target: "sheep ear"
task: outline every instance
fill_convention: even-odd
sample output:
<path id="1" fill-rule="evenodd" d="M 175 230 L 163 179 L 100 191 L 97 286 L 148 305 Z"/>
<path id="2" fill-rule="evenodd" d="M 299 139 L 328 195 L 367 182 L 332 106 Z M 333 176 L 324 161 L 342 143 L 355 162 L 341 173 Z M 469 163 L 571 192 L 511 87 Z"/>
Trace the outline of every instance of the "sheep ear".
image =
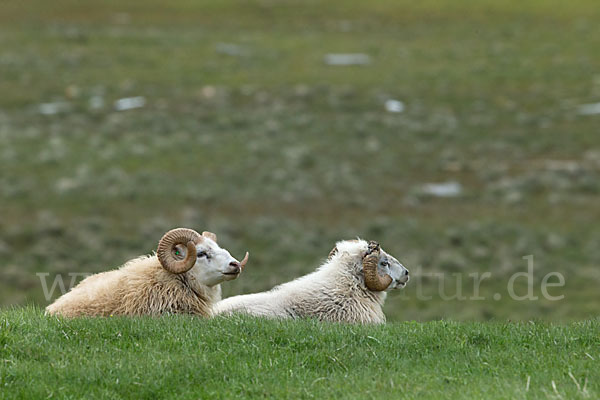
<path id="1" fill-rule="evenodd" d="M 216 243 L 217 242 L 217 238 L 216 234 L 212 233 L 213 232 L 204 231 L 203 233 L 202 231 L 202 236 L 208 238 L 212 240 Z"/>
<path id="2" fill-rule="evenodd" d="M 334 247 L 330 252 L 328 256 L 328 260 L 332 259 L 337 253 L 338 251 L 337 246 L 334 246 Z"/>

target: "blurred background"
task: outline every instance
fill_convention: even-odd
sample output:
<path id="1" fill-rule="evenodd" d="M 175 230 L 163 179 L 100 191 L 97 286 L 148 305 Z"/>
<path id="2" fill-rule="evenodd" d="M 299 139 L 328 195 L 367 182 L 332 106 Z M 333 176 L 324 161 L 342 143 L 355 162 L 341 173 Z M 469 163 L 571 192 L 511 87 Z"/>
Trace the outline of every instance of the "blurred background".
<path id="1" fill-rule="evenodd" d="M 445 273 L 444 294 L 453 294 L 460 279 L 465 296 L 473 295 L 472 273 L 489 271 L 493 277 L 480 284 L 481 302 L 442 297 L 438 278 L 414 278 L 404 291 L 391 293 L 384 309 L 390 320 L 458 319 L 568 320 L 597 316 L 600 308 L 600 8 L 595 0 L 569 1 L 426 1 L 191 0 L 6 1 L 0 6 L 0 307 L 29 304 L 47 305 L 39 274 L 46 273 L 49 287 L 57 274 L 69 282 L 69 273 L 92 273 L 113 268 L 136 256 L 153 251 L 162 233 L 178 225 L 217 233 L 221 245 L 239 259 L 247 249 L 251 254 L 249 266 L 239 280 L 222 285 L 226 296 L 263 290 L 311 271 L 323 261 L 337 240 L 359 237 L 376 240 L 412 271 Z M 526 255 L 535 256 L 535 295 L 546 272 L 557 271 L 564 275 L 566 286 L 549 290 L 552 295 L 565 295 L 562 301 L 512 301 L 505 293 L 510 275 L 527 269 Z M 417 299 L 417 289 L 432 298 Z"/>

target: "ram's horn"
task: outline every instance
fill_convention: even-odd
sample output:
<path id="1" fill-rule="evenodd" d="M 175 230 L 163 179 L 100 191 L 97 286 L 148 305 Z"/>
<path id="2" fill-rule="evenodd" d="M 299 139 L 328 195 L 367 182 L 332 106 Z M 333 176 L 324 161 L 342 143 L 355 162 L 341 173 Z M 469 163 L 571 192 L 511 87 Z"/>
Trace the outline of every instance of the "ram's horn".
<path id="1" fill-rule="evenodd" d="M 363 272 L 366 286 L 369 290 L 376 291 L 384 291 L 391 284 L 392 280 L 391 276 L 387 275 L 383 276 L 379 275 L 377 270 L 380 256 L 380 247 L 378 243 L 370 240 L 367 253 L 363 259 Z"/>
<path id="2" fill-rule="evenodd" d="M 247 263 L 249 257 L 249 253 L 247 251 L 243 259 L 240 263 L 240 270 L 243 271 Z"/>
<path id="3" fill-rule="evenodd" d="M 178 228 L 169 231 L 160 239 L 157 250 L 157 256 L 164 269 L 172 273 L 177 274 L 185 273 L 193 267 L 196 261 L 196 244 L 202 240 L 202 236 L 192 229 Z M 184 260 L 177 260 L 173 253 L 176 249 L 175 245 L 183 245 L 187 247 L 187 252 Z"/>

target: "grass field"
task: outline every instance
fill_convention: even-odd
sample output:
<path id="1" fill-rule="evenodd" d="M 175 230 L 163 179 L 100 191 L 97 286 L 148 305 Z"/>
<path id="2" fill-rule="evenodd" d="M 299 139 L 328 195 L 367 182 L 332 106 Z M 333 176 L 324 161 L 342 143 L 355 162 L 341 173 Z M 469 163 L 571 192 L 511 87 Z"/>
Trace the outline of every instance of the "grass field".
<path id="1" fill-rule="evenodd" d="M 451 289 L 457 280 L 473 272 L 491 271 L 493 278 L 482 284 L 483 302 L 443 300 L 436 279 L 422 279 L 421 289 L 433 297 L 427 301 L 416 299 L 416 279 L 403 293 L 391 296 L 384 310 L 391 320 L 427 320 L 445 318 L 461 320 L 513 319 L 573 320 L 598 316 L 600 311 L 600 215 L 600 115 L 582 115 L 580 105 L 600 101 L 600 11 L 596 0 L 555 1 L 378 1 L 374 2 L 260 1 L 38 1 L 8 1 L 0 6 L 0 305 L 47 304 L 38 273 L 62 274 L 103 271 L 154 249 L 160 236 L 171 227 L 186 226 L 218 233 L 222 245 L 239 257 L 248 249 L 252 257 L 244 277 L 224 286 L 225 296 L 263 290 L 314 269 L 339 239 L 360 237 L 377 240 L 411 270 L 453 274 L 446 283 Z M 515 302 L 505 296 L 508 277 L 524 268 L 523 256 L 536 256 L 535 294 L 545 273 L 556 270 L 565 276 L 564 301 Z M 323 62 L 328 53 L 365 53 L 371 62 L 357 66 L 332 66 Z M 462 189 L 456 197 L 438 197 L 425 193 L 423 184 L 457 182 Z M 116 100 L 142 95 L 146 103 L 140 108 L 117 112 Z M 406 108 L 400 114 L 385 111 L 386 100 L 401 100 Z"/>
<path id="2" fill-rule="evenodd" d="M 205 320 L 184 316 L 167 316 L 159 318 L 120 318 L 64 320 L 43 316 L 40 309 L 26 308 L 0 312 L 0 398 L 126 398 L 145 399 L 168 398 L 188 399 L 273 398 L 367 398 L 440 399 L 469 398 L 473 399 L 596 398 L 600 395 L 600 324 L 598 319 L 559 325 L 538 322 L 518 323 L 397 322 L 381 326 L 352 326 L 303 321 L 281 322 L 247 318 L 236 318 Z"/>
<path id="3" fill-rule="evenodd" d="M 600 126 L 600 116 L 591 105 L 600 101 L 600 11 L 597 0 L 452 1 L 180 0 L 7 1 L 0 4 L 0 398 L 374 398 L 571 399 L 600 397 Z M 42 316 L 48 301 L 39 274 L 44 274 L 48 290 L 56 277 L 103 271 L 155 249 L 161 234 L 177 225 L 213 231 L 236 258 L 250 251 L 249 266 L 239 279 L 222 285 L 225 296 L 264 290 L 313 270 L 325 258 L 337 240 L 359 237 L 376 240 L 411 270 L 412 280 L 404 291 L 390 294 L 384 310 L 390 322 L 383 326 L 351 326 L 302 321 L 279 322 L 245 318 L 203 320 L 189 316 L 63 320 Z M 515 301 L 506 294 L 509 277 L 528 268 L 524 257 L 534 256 L 533 301 Z M 562 273 L 566 285 L 550 289 L 564 299 L 552 302 L 541 295 L 541 285 L 548 272 Z M 343 66 L 327 65 L 328 53 L 363 53 L 364 65 Z M 433 183 L 459 187 L 454 197 L 440 197 L 426 190 Z M 141 107 L 123 111 L 119 99 L 142 96 Z M 480 300 L 475 300 L 472 273 L 492 275 L 479 286 Z M 402 101 L 402 112 L 387 111 L 387 100 Z M 516 286 L 518 294 L 526 293 L 522 278 Z M 466 299 L 455 298 L 459 284 Z"/>

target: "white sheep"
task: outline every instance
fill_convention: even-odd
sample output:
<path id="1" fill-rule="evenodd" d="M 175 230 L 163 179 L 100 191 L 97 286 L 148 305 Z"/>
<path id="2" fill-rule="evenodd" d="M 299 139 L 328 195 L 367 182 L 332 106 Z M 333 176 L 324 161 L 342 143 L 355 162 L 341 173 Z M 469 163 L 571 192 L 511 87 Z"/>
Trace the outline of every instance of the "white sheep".
<path id="1" fill-rule="evenodd" d="M 325 262 L 314 272 L 287 283 L 282 284 L 266 292 L 230 297 L 215 304 L 213 311 L 215 315 L 220 314 L 246 313 L 251 315 L 278 318 L 313 318 L 324 321 L 356 323 L 384 323 L 386 319 L 382 309 L 387 289 L 403 288 L 409 280 L 408 271 L 399 261 L 382 250 L 378 243 L 356 240 L 338 242 Z"/>
<path id="2" fill-rule="evenodd" d="M 84 316 L 137 315 L 158 315 L 164 313 L 189 313 L 206 317 L 211 316 L 211 306 L 221 299 L 220 282 L 236 279 L 247 263 L 248 252 L 240 263 L 233 258 L 228 251 L 218 247 L 216 235 L 210 232 L 205 232 L 201 235 L 192 229 L 179 228 L 167 232 L 160 240 L 156 255 L 144 256 L 131 260 L 118 269 L 93 275 L 85 279 L 70 291 L 58 299 L 46 309 L 48 314 L 70 317 Z"/>

